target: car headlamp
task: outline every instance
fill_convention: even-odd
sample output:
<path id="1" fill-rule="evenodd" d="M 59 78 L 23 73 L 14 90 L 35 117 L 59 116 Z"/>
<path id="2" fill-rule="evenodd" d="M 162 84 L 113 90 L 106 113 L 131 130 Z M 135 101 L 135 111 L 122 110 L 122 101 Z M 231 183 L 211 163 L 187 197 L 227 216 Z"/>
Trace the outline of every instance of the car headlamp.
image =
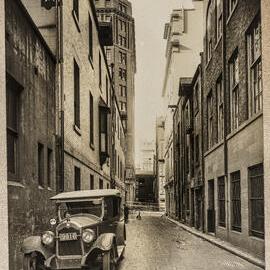
<path id="1" fill-rule="evenodd" d="M 50 245 L 54 242 L 55 238 L 55 234 L 51 231 L 47 231 L 43 233 L 41 237 L 42 243 L 45 245 Z"/>
<path id="2" fill-rule="evenodd" d="M 88 244 L 92 242 L 95 238 L 95 232 L 93 230 L 89 229 L 85 229 L 82 233 L 82 238 L 83 242 L 87 243 Z"/>

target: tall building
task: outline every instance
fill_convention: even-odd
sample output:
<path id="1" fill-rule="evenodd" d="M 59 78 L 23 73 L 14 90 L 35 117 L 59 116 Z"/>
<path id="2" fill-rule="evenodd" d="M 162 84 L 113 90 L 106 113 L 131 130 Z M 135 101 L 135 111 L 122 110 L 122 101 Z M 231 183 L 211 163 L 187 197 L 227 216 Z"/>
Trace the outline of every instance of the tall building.
<path id="1" fill-rule="evenodd" d="M 177 106 L 179 99 L 178 93 L 179 87 L 179 78 L 192 77 L 200 60 L 200 53 L 203 47 L 203 28 L 202 24 L 203 14 L 203 1 L 192 1 L 193 8 L 187 8 L 183 7 L 178 9 L 173 10 L 170 18 L 170 22 L 166 23 L 164 33 L 164 38 L 167 42 L 166 51 L 166 66 L 162 94 L 164 105 L 164 114 L 165 124 L 164 141 L 165 147 L 164 151 L 165 169 L 165 182 L 166 200 L 168 208 L 165 210 L 173 217 L 177 215 L 179 202 L 175 200 L 176 188 L 176 181 L 174 173 L 175 164 L 174 163 L 173 140 L 173 119 L 174 111 Z"/>
<path id="2" fill-rule="evenodd" d="M 132 7 L 130 2 L 126 0 L 95 0 L 96 10 L 100 26 L 111 25 L 113 34 L 113 46 L 106 46 L 105 50 L 108 63 L 112 68 L 115 92 L 118 99 L 126 137 L 126 183 L 127 195 L 126 199 L 131 202 L 134 198 L 135 179 L 134 162 L 134 146 L 135 142 L 134 137 L 134 104 L 135 92 L 134 77 L 136 70 L 136 60 L 135 37 L 135 24 L 132 15 Z"/>

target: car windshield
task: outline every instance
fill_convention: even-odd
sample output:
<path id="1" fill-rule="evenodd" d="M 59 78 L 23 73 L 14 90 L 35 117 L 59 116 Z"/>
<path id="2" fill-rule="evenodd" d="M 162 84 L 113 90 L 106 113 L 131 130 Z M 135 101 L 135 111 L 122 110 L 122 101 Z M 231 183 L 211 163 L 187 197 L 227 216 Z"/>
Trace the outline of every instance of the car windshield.
<path id="1" fill-rule="evenodd" d="M 95 200 L 84 201 L 74 202 L 63 202 L 59 204 L 58 209 L 59 215 L 61 219 L 62 219 L 66 218 L 67 214 L 71 215 L 82 214 L 89 214 L 94 215 L 98 217 L 102 217 L 102 199 L 99 199 Z"/>

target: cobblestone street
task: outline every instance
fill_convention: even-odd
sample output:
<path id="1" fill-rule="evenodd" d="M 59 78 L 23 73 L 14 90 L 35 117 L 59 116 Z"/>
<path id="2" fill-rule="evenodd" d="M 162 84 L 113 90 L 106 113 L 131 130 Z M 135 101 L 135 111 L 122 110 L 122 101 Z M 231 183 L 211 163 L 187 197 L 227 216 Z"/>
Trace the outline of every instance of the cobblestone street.
<path id="1" fill-rule="evenodd" d="M 127 245 L 125 253 L 125 257 L 120 264 L 119 270 L 206 270 L 212 269 L 221 270 L 241 270 L 259 270 L 262 269 L 209 243 L 185 231 L 169 221 L 162 217 L 158 216 L 143 215 L 141 220 L 137 220 L 132 217 L 127 225 Z"/>

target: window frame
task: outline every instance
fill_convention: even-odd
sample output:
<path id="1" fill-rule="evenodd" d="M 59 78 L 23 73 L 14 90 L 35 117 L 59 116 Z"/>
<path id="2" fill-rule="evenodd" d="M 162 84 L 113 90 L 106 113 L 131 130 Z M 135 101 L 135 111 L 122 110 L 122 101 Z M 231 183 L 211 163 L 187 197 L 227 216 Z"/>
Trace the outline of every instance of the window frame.
<path id="1" fill-rule="evenodd" d="M 219 226 L 224 227 L 225 229 L 226 225 L 226 195 L 225 191 L 226 189 L 225 177 L 223 176 L 219 177 L 218 178 L 218 222 Z M 222 215 L 223 213 L 224 217 Z M 221 218 L 222 216 L 222 220 Z"/>
<path id="2" fill-rule="evenodd" d="M 213 100 L 213 92 L 214 91 L 210 90 L 207 96 L 207 141 L 208 149 L 210 149 L 214 144 L 214 117 Z"/>
<path id="3" fill-rule="evenodd" d="M 242 211 L 241 206 L 242 208 L 241 195 L 241 173 L 240 171 L 236 171 L 230 174 L 231 186 L 230 190 L 231 198 L 231 229 L 235 231 L 241 232 L 242 230 Z M 235 211 L 238 211 L 236 210 L 240 210 L 240 212 L 238 212 L 239 216 L 239 221 L 238 219 L 239 224 L 237 224 L 237 222 L 235 219 Z M 238 188 L 239 186 L 239 190 L 237 190 L 235 189 Z M 238 187 L 237 186 L 238 183 Z M 238 202 L 238 206 L 237 204 Z"/>
<path id="4" fill-rule="evenodd" d="M 217 120 L 218 126 L 217 124 L 218 132 L 218 141 L 222 141 L 224 138 L 224 97 L 223 80 L 222 75 L 220 75 L 216 83 L 216 87 L 217 105 L 217 116 L 218 122 Z"/>
<path id="5" fill-rule="evenodd" d="M 78 64 L 74 58 L 74 68 L 73 66 L 74 72 L 73 74 L 74 78 L 74 125 L 78 128 L 80 129 L 80 69 Z"/>

